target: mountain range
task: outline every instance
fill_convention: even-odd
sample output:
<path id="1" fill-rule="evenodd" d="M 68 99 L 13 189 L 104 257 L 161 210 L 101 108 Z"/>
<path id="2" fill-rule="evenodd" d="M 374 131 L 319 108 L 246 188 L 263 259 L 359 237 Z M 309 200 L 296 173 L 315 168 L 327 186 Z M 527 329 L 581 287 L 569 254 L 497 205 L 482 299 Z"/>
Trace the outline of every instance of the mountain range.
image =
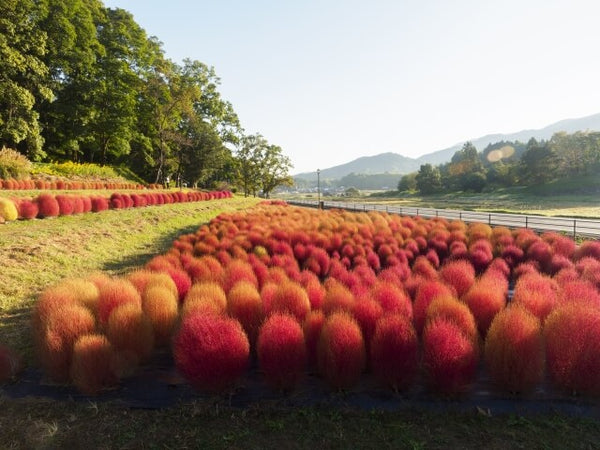
<path id="1" fill-rule="evenodd" d="M 402 175 L 417 171 L 422 164 L 440 165 L 450 161 L 453 155 L 463 147 L 463 142 L 441 150 L 426 154 L 417 158 L 410 158 L 394 152 L 387 152 L 372 156 L 361 157 L 347 163 L 320 170 L 321 179 L 338 179 L 350 174 L 371 174 L 394 173 Z M 507 134 L 492 134 L 468 140 L 481 152 L 487 145 L 503 141 L 519 141 L 525 143 L 529 141 L 532 137 L 538 140 L 546 140 L 551 138 L 553 134 L 563 131 L 569 133 L 573 133 L 577 131 L 600 131 L 600 113 L 580 118 L 562 120 L 540 129 L 529 129 Z M 317 177 L 316 172 L 306 172 L 294 175 L 294 179 L 303 179 L 307 181 L 316 181 Z"/>

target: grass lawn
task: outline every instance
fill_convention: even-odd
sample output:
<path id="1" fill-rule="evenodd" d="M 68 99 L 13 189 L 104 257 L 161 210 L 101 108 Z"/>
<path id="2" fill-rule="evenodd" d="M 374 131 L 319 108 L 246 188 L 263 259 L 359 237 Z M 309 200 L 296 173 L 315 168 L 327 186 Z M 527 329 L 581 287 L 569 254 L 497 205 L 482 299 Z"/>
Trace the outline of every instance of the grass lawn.
<path id="1" fill-rule="evenodd" d="M 68 397 L 56 399 L 38 397 L 12 398 L 0 388 L 0 449 L 70 448 L 241 448 L 340 448 L 483 448 L 597 448 L 600 441 L 600 423 L 594 419 L 561 414 L 491 415 L 477 408 L 460 412 L 419 409 L 417 405 L 392 412 L 323 406 L 285 408 L 285 400 L 274 402 L 263 401 L 244 407 L 230 407 L 227 397 L 194 397 L 169 407 L 154 409 L 132 408 L 117 400 L 81 400 Z M 166 251 L 178 235 L 191 232 L 221 212 L 239 210 L 252 206 L 257 200 L 238 198 L 224 200 L 177 204 L 59 218 L 8 223 L 0 227 L 0 342 L 10 345 L 23 354 L 28 365 L 36 367 L 30 340 L 29 318 L 36 296 L 46 286 L 62 278 L 99 270 L 114 274 L 122 273 L 143 264 L 154 255 Z"/>

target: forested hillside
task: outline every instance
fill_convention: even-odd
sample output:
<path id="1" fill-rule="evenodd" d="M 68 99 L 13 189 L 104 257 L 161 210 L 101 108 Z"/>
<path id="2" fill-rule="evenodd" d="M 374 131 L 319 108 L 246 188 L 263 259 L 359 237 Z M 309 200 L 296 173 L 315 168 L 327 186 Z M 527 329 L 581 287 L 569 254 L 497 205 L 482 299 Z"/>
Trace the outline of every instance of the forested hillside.
<path id="1" fill-rule="evenodd" d="M 106 8 L 101 0 L 2 0 L 0 6 L 0 147 L 14 148 L 33 161 L 73 161 L 127 166 L 147 182 L 162 182 L 168 177 L 176 181 L 203 186 L 225 183 L 242 185 L 248 194 L 272 190 L 272 185 L 286 182 L 291 164 L 279 146 L 270 144 L 261 135 L 245 136 L 234 107 L 219 94 L 220 81 L 214 69 L 199 61 L 187 59 L 180 65 L 167 58 L 158 39 L 147 35 L 130 13 L 122 9 Z M 252 176 L 241 172 L 242 161 Z M 269 180 L 268 186 L 257 180 Z"/>
<path id="2" fill-rule="evenodd" d="M 503 141 L 489 145 L 481 153 L 468 141 L 463 148 L 455 153 L 450 162 L 436 166 L 424 163 L 417 172 L 403 176 L 397 186 L 400 191 L 417 190 L 424 194 L 446 191 L 465 191 L 480 192 L 486 188 L 541 185 L 560 180 L 575 178 L 581 180 L 588 178 L 595 179 L 600 171 L 600 132 L 578 132 L 571 134 L 560 132 L 554 134 L 550 140 L 538 142 L 534 137 L 526 144 L 519 142 L 507 142 Z M 600 189 L 600 182 L 583 184 L 580 189 L 592 189 L 596 191 Z"/>

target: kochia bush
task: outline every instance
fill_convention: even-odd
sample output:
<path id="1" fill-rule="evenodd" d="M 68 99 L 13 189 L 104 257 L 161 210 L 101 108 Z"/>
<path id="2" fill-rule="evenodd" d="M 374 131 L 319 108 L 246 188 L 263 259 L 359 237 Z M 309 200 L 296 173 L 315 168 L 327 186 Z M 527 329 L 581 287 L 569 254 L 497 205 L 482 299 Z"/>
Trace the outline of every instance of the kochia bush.
<path id="1" fill-rule="evenodd" d="M 465 392 L 474 379 L 478 361 L 478 352 L 474 343 L 458 326 L 444 318 L 439 318 L 427 324 L 423 332 L 423 366 L 428 384 L 433 390 L 446 395 L 455 395 Z"/>
<path id="2" fill-rule="evenodd" d="M 410 320 L 402 314 L 389 314 L 378 319 L 370 345 L 370 362 L 373 373 L 380 383 L 391 388 L 396 391 L 404 390 L 410 387 L 414 381 L 418 366 L 418 341 L 416 332 Z"/>
<path id="3" fill-rule="evenodd" d="M 600 311 L 595 307 L 579 305 L 575 303 L 556 308 L 546 319 L 544 326 L 544 336 L 546 352 L 547 370 L 551 380 L 556 387 L 570 393 L 596 395 L 600 394 Z"/>
<path id="4" fill-rule="evenodd" d="M 294 316 L 287 314 L 274 313 L 270 316 L 260 328 L 257 344 L 257 352 L 259 364 L 269 385 L 278 390 L 290 390 L 295 386 L 304 374 L 307 364 L 307 351 L 302 328 Z"/>
<path id="5" fill-rule="evenodd" d="M 366 364 L 366 355 L 364 342 L 360 328 L 356 322 L 347 312 L 333 312 L 326 320 L 321 331 L 317 352 L 318 364 L 320 372 L 333 389 L 347 389 L 352 387 L 358 382 Z"/>
<path id="6" fill-rule="evenodd" d="M 544 364 L 544 353 L 540 320 L 526 309 L 515 304 L 506 308 L 497 315 L 492 322 L 487 334 L 485 342 L 485 357 L 486 367 L 494 384 L 503 390 L 513 393 L 524 393 L 530 391 L 542 380 Z"/>
<path id="7" fill-rule="evenodd" d="M 235 319 L 219 316 L 207 316 L 200 313 L 194 313 L 184 318 L 174 338 L 173 345 L 173 355 L 176 367 L 194 388 L 204 391 L 220 392 L 232 386 L 248 367 L 250 346 L 248 339 L 240 323 Z"/>

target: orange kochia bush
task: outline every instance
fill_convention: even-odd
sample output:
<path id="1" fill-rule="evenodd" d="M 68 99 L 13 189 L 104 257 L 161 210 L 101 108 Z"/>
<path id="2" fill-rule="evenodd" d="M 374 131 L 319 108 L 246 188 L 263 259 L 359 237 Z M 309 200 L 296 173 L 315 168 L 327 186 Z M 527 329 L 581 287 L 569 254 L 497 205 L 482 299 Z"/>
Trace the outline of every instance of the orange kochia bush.
<path id="1" fill-rule="evenodd" d="M 543 379 L 546 360 L 551 381 L 561 389 L 595 394 L 595 381 L 586 384 L 578 372 L 598 363 L 589 351 L 599 344 L 595 315 L 600 309 L 600 252 L 596 243 L 588 241 L 578 245 L 550 232 L 540 237 L 530 230 L 517 230 L 418 217 L 403 217 L 377 211 L 354 213 L 338 210 L 323 211 L 291 207 L 281 202 L 265 202 L 248 211 L 221 214 L 194 232 L 177 238 L 170 250 L 120 279 L 98 274 L 52 286 L 41 295 L 34 314 L 34 337 L 47 376 L 63 381 L 69 380 L 86 393 L 96 393 L 134 372 L 138 364 L 152 355 L 153 347 L 171 345 L 177 369 L 199 390 L 218 391 L 232 387 L 254 360 L 270 387 L 288 390 L 301 381 L 304 369 L 320 375 L 333 389 L 351 389 L 370 371 L 381 384 L 403 391 L 418 382 L 446 396 L 468 391 L 481 358 L 495 386 L 514 392 L 529 392 Z M 161 192 L 157 197 L 129 196 L 134 205 L 170 203 L 181 197 Z M 51 214 L 61 206 L 50 201 L 37 206 Z M 117 207 L 129 204 L 122 195 L 109 200 Z M 515 379 L 507 365 L 519 368 L 521 375 Z M 573 312 L 575 307 L 587 310 L 583 318 Z M 103 208 L 92 200 L 89 208 Z M 546 344 L 540 347 L 541 328 Z M 580 346 L 570 352 L 571 341 Z"/>

